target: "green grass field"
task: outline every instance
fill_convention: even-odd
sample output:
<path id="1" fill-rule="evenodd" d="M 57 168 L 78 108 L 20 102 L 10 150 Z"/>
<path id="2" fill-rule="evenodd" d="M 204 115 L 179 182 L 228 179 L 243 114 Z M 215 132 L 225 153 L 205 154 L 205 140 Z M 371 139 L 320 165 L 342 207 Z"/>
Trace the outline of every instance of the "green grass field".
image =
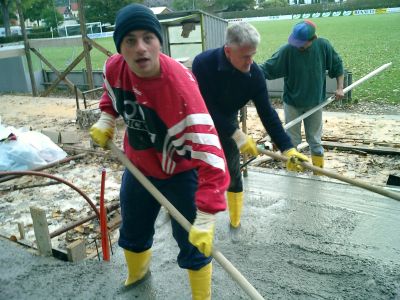
<path id="1" fill-rule="evenodd" d="M 400 14 L 387 14 L 383 15 L 354 16 L 344 17 L 336 17 L 313 19 L 317 26 L 317 34 L 330 40 L 337 51 L 342 57 L 346 69 L 353 73 L 353 82 L 361 78 L 382 65 L 389 62 L 394 63 L 391 67 L 365 82 L 353 90 L 352 95 L 353 100 L 360 101 L 379 101 L 400 104 Z M 282 45 L 287 42 L 288 36 L 297 20 L 254 22 L 253 24 L 260 32 L 262 41 L 257 54 L 255 60 L 260 63 L 268 58 Z M 45 48 L 39 50 L 58 70 L 64 70 L 82 50 L 81 46 L 68 48 Z M 101 70 L 106 56 L 95 49 L 91 53 L 93 70 Z M 112 52 L 116 51 L 112 38 L 95 40 L 101 45 Z M 82 61 L 74 70 L 80 70 L 85 67 Z"/>

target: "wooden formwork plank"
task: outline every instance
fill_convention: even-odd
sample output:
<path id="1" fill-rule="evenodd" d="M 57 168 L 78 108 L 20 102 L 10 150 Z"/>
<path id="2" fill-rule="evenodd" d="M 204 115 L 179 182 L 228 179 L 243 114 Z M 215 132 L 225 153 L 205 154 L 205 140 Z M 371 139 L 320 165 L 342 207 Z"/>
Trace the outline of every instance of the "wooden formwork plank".
<path id="1" fill-rule="evenodd" d="M 46 256 L 52 256 L 52 248 L 50 236 L 45 212 L 43 209 L 36 207 L 30 207 L 30 210 L 33 222 L 34 231 L 36 240 L 40 254 Z"/>
<path id="2" fill-rule="evenodd" d="M 23 222 L 19 222 L 18 224 L 18 228 L 20 236 L 20 239 L 23 240 L 25 239 L 25 233 L 24 224 Z"/>
<path id="3" fill-rule="evenodd" d="M 71 243 L 72 244 L 67 245 L 67 252 L 68 260 L 72 262 L 75 262 L 83 260 L 86 258 L 86 250 L 85 241 L 83 240 L 77 240 Z"/>

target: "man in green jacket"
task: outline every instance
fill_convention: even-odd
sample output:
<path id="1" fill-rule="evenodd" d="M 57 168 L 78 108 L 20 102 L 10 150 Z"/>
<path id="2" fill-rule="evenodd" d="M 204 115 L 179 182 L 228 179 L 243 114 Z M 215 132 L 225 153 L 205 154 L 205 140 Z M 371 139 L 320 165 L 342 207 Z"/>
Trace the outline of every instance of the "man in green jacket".
<path id="1" fill-rule="evenodd" d="M 327 39 L 317 37 L 315 33 L 316 29 L 316 25 L 310 20 L 305 20 L 295 25 L 286 45 L 283 46 L 266 61 L 260 66 L 264 73 L 265 78 L 270 80 L 284 77 L 284 86 L 283 97 L 285 120 L 286 124 L 323 102 L 326 94 L 326 70 L 330 78 L 336 78 L 337 84 L 335 96 L 338 100 L 344 97 L 343 86 L 343 64 L 341 58 Z M 321 142 L 322 130 L 322 108 L 303 120 L 306 138 L 310 148 L 312 161 L 314 165 L 322 168 L 324 164 L 323 156 L 324 152 Z M 301 143 L 301 121 L 287 130 L 295 147 Z"/>

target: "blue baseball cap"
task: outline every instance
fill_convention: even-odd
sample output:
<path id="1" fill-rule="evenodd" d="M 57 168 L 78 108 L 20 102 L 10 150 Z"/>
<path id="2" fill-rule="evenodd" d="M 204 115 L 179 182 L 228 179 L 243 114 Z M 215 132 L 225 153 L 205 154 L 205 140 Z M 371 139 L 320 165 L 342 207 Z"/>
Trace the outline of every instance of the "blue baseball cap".
<path id="1" fill-rule="evenodd" d="M 293 30 L 291 34 L 288 39 L 289 44 L 290 44 L 295 47 L 299 48 L 304 46 L 307 42 L 313 40 L 316 36 L 315 32 L 316 30 L 316 26 L 312 21 L 308 20 L 305 20 L 301 22 L 296 24 L 293 28 Z"/>

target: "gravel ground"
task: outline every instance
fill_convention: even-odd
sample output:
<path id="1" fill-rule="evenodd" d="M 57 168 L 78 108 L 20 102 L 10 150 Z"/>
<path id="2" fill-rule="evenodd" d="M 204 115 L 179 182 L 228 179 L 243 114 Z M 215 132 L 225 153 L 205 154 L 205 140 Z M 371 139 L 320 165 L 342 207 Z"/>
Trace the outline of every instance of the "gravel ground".
<path id="1" fill-rule="evenodd" d="M 233 257 L 233 261 L 265 295 L 273 295 L 272 299 L 308 299 L 312 298 L 337 299 L 399 299 L 399 283 L 398 248 L 394 233 L 398 220 L 397 207 L 389 208 L 377 198 L 371 205 L 360 192 L 355 196 L 346 194 L 346 188 L 337 194 L 335 189 L 329 189 L 323 203 L 312 198 L 318 198 L 315 191 L 308 197 L 286 191 L 283 179 L 280 184 L 272 184 L 273 191 L 264 191 L 258 187 L 250 187 L 250 191 L 267 194 L 251 198 L 244 217 L 245 239 L 241 244 L 233 244 L 227 238 L 226 213 L 220 215 L 218 228 L 225 228 L 217 236 L 218 245 L 223 252 Z M 38 299 L 121 299 L 136 298 L 153 293 L 152 299 L 167 299 L 164 294 L 171 291 L 169 299 L 189 298 L 185 272 L 176 272 L 177 267 L 173 257 L 176 251 L 174 242 L 169 236 L 158 244 L 160 250 L 154 265 L 154 281 L 133 293 L 124 295 L 116 289 L 125 275 L 124 263 L 119 248 L 110 266 L 90 261 L 80 265 L 63 264 L 57 261 L 49 263 L 44 259 L 38 262 L 20 251 L 15 251 L 7 257 L 0 258 L 0 269 L 6 270 L 0 277 L 0 286 L 7 287 L 4 292 L 6 299 L 23 299 L 30 295 Z M 47 182 L 33 177 L 24 177 L 19 179 L 0 184 L 0 235 L 7 237 L 18 234 L 16 223 L 21 222 L 25 224 L 27 239 L 35 240 L 28 206 L 33 205 L 45 208 L 51 232 L 92 212 L 90 208 L 77 193 L 62 185 L 49 186 L 19 190 L 13 188 Z M 333 112 L 329 107 L 324 114 L 326 137 L 335 137 L 340 141 L 366 143 L 371 146 L 385 144 L 400 149 L 400 106 L 373 104 L 356 104 L 346 107 L 339 107 Z M 24 127 L 37 131 L 48 130 L 71 132 L 78 137 L 79 143 L 71 146 L 82 148 L 89 147 L 89 134 L 77 126 L 75 99 L 53 98 L 34 98 L 29 96 L 1 95 L 1 123 L 19 128 Z M 98 205 L 101 166 L 107 167 L 106 203 L 117 202 L 120 180 L 123 167 L 100 149 L 95 149 L 96 153 L 90 154 L 84 159 L 46 171 L 68 180 L 83 190 Z M 367 155 L 329 150 L 326 154 L 326 167 L 345 176 L 366 181 L 370 184 L 384 185 L 389 174 L 400 174 L 400 161 L 398 156 Z M 85 235 L 88 255 L 95 253 L 93 241 L 98 235 L 97 222 L 91 222 L 52 239 L 53 247 L 64 249 L 67 244 Z M 226 275 L 216 266 L 214 295 L 216 299 L 245 299 L 243 293 L 234 284 L 227 280 Z M 263 137 L 265 133 L 254 111 L 250 106 L 248 122 L 250 134 L 256 139 Z M 264 169 L 282 169 L 282 163 L 265 164 Z M 116 135 L 119 142 L 123 133 L 123 124 L 119 123 Z M 300 186 L 306 181 L 293 176 L 293 186 Z M 185 294 L 177 295 L 175 288 L 178 282 Z M 353 203 L 349 199 L 355 199 L 360 203 L 354 207 L 342 208 Z M 14 288 L 12 282 L 23 281 L 22 288 Z M 106 275 L 113 272 L 112 280 L 105 282 Z M 146 288 L 152 289 L 153 282 L 157 283 L 152 293 L 147 292 Z M 378 222 L 376 214 L 380 215 L 379 226 L 370 225 Z M 375 239 L 367 238 L 373 230 Z M 99 292 L 98 286 L 104 284 L 105 288 Z M 0 250 L 7 250 L 0 241 Z M 114 231 L 111 238 L 115 239 L 118 232 Z M 283 233 L 274 237 L 271 233 Z M 282 240 L 281 236 L 287 236 L 288 240 Z M 62 282 L 61 287 L 53 282 Z M 313 175 L 304 174 L 308 179 Z M 15 261 L 14 256 L 22 259 Z M 237 297 L 228 297 L 234 293 Z"/>
<path id="2" fill-rule="evenodd" d="M 28 207 L 31 202 L 48 208 L 49 217 L 53 220 L 49 227 L 51 231 L 59 227 L 89 214 L 91 210 L 77 193 L 62 185 L 56 185 L 33 189 L 31 188 L 20 190 L 15 188 L 35 184 L 47 184 L 45 179 L 26 176 L 20 179 L 7 182 L 0 184 L 0 196 L 4 201 L 1 210 L 5 213 L 0 215 L 0 222 L 5 236 L 15 235 L 16 221 L 25 223 L 27 227 L 27 236 L 33 237 L 32 226 Z M 392 114 L 399 111 L 399 106 L 378 106 L 365 104 L 361 110 L 359 104 L 343 110 L 347 113 L 325 111 L 324 137 L 337 138 L 339 142 L 359 144 L 366 143 L 370 146 L 385 144 L 400 149 L 400 114 Z M 49 130 L 73 133 L 78 139 L 79 143 L 71 146 L 85 149 L 90 146 L 88 131 L 80 129 L 76 122 L 76 108 L 75 99 L 57 98 L 34 98 L 29 96 L 1 95 L 0 100 L 2 104 L 1 123 L 19 128 L 24 127 L 37 131 Z M 385 186 L 389 175 L 400 175 L 400 160 L 397 155 L 367 155 L 354 152 L 346 152 L 334 150 L 326 150 L 326 168 L 347 177 L 365 181 L 371 184 Z M 106 167 L 108 172 L 107 179 L 106 199 L 118 202 L 118 194 L 121 174 L 123 167 L 116 161 L 104 159 L 104 150 L 97 149 L 97 154 L 89 154 L 86 158 L 48 171 L 74 183 L 84 191 L 97 205 L 99 185 L 99 176 L 102 165 Z M 249 132 L 256 140 L 265 136 L 265 132 L 253 108 L 249 107 L 248 112 L 248 124 Z M 60 236 L 57 241 L 61 247 L 78 237 L 81 232 L 85 232 L 92 238 L 96 237 L 95 226 L 77 227 L 76 232 L 69 236 Z M 267 169 L 279 170 L 283 169 L 283 163 L 274 161 L 259 165 Z M 359 113 L 360 110 L 371 112 L 379 107 L 388 114 L 374 114 Z M 124 131 L 123 124 L 118 122 L 117 140 L 121 140 Z M 66 197 L 70 199 L 68 204 L 59 203 Z M 282 111 L 277 104 L 279 114 L 282 118 Z M 75 152 L 66 150 L 71 156 Z M 40 189 L 41 197 L 36 193 Z M 267 158 L 261 155 L 260 159 Z M 312 173 L 307 171 L 305 175 Z"/>

